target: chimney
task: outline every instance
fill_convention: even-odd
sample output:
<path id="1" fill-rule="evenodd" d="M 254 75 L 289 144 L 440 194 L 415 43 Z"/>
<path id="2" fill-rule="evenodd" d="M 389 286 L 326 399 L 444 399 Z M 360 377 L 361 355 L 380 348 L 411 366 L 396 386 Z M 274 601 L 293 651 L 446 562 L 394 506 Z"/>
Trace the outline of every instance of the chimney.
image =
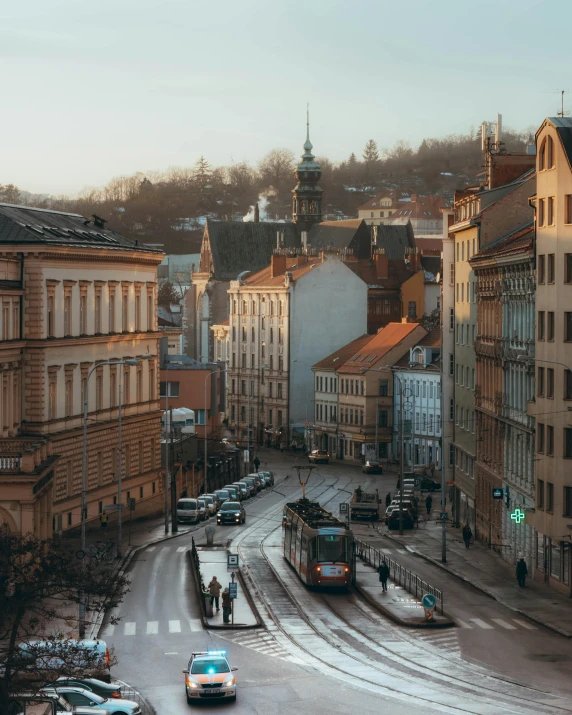
<path id="1" fill-rule="evenodd" d="M 385 254 L 384 249 L 378 249 L 375 253 L 376 275 L 377 279 L 387 279 L 389 276 L 389 262 L 388 258 Z"/>
<path id="2" fill-rule="evenodd" d="M 414 272 L 418 272 L 421 268 L 421 253 L 419 248 L 413 248 L 410 258 L 411 262 L 410 267 Z"/>
<path id="3" fill-rule="evenodd" d="M 260 219 L 260 215 L 258 201 L 255 205 L 254 210 L 254 219 L 253 219 L 255 223 L 259 223 Z"/>
<path id="4" fill-rule="evenodd" d="M 274 253 L 271 258 L 271 277 L 273 278 L 281 274 L 286 270 L 288 256 L 278 253 Z"/>

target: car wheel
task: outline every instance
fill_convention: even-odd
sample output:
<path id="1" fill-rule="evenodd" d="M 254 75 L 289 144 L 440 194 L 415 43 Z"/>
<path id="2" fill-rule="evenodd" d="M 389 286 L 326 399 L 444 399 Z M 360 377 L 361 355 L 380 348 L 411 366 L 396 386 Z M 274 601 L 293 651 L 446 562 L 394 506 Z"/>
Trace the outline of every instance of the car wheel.
<path id="1" fill-rule="evenodd" d="M 191 699 L 187 693 L 186 697 L 188 706 L 189 705 L 192 705 L 193 701 L 192 702 L 192 697 Z"/>

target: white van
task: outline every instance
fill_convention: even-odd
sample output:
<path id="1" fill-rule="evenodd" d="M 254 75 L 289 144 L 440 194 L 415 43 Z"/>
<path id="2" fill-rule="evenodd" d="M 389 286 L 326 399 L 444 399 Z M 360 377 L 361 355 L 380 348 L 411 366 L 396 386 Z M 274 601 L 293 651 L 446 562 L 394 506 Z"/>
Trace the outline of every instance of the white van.
<path id="1" fill-rule="evenodd" d="M 180 521 L 190 521 L 194 523 L 198 523 L 201 515 L 198 500 L 191 498 L 181 498 L 177 503 L 177 519 Z"/>

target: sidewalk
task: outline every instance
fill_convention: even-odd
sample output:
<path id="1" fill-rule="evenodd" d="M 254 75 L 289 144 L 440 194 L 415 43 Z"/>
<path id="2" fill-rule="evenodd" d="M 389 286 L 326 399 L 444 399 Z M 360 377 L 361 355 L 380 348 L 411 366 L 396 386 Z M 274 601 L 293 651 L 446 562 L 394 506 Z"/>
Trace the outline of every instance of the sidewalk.
<path id="1" fill-rule="evenodd" d="M 515 566 L 504 561 L 495 553 L 478 543 L 471 543 L 470 549 L 467 550 L 462 539 L 461 530 L 447 526 L 447 562 L 442 564 L 442 531 L 441 522 L 435 520 L 419 521 L 419 528 L 406 532 L 400 537 L 397 531 L 387 531 L 386 538 L 402 545 L 409 551 L 418 555 L 476 588 L 510 609 L 568 638 L 572 638 L 572 603 L 571 599 L 551 589 L 542 582 L 528 578 L 525 590 L 519 587 L 515 575 Z M 379 536 L 375 535 L 376 543 L 379 546 Z M 361 536 L 368 541 L 368 535 Z"/>
<path id="2" fill-rule="evenodd" d="M 422 628 L 440 628 L 453 626 L 454 622 L 449 618 L 435 612 L 433 622 L 426 621 L 421 601 L 391 580 L 388 581 L 388 589 L 386 593 L 383 592 L 377 571 L 374 567 L 358 559 L 356 565 L 356 582 L 355 586 L 359 593 L 375 608 L 402 626 Z"/>

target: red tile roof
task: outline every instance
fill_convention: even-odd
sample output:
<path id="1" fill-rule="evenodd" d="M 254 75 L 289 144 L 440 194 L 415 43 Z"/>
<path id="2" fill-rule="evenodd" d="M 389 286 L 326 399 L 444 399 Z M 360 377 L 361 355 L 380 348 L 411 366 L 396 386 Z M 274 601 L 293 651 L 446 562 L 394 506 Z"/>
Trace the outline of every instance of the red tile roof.
<path id="1" fill-rule="evenodd" d="M 437 251 L 441 252 L 443 249 L 443 239 L 439 237 L 440 238 L 431 238 L 415 237 L 415 241 L 416 247 L 422 251 Z"/>
<path id="2" fill-rule="evenodd" d="M 302 276 L 308 273 L 317 265 L 322 264 L 322 258 L 319 256 L 309 256 L 307 262 L 301 265 L 296 265 L 296 257 L 288 258 L 285 270 L 272 277 L 272 270 L 271 266 L 249 276 L 244 279 L 244 284 L 248 286 L 275 287 L 283 286 L 285 273 L 290 271 L 293 281 L 299 280 Z"/>
<path id="3" fill-rule="evenodd" d="M 385 191 L 380 193 L 362 205 L 358 207 L 358 210 L 379 209 L 389 209 L 394 208 L 397 203 L 401 201 L 409 201 L 411 196 L 410 192 L 408 192 L 397 190 L 392 191 Z M 390 198 L 392 202 L 391 206 L 380 206 L 380 200 L 384 198 Z"/>
<path id="4" fill-rule="evenodd" d="M 365 334 L 344 346 L 311 367 L 314 369 L 334 369 L 343 363 L 358 351 L 371 339 L 371 335 Z"/>
<path id="5" fill-rule="evenodd" d="M 440 346 L 441 340 L 441 328 L 438 327 L 431 330 L 423 339 L 419 341 L 418 345 L 426 347 L 435 347 Z"/>
<path id="6" fill-rule="evenodd" d="M 531 221 L 483 248 L 471 259 L 470 263 L 477 263 L 482 260 L 524 252 L 533 249 L 534 229 L 534 223 Z"/>

